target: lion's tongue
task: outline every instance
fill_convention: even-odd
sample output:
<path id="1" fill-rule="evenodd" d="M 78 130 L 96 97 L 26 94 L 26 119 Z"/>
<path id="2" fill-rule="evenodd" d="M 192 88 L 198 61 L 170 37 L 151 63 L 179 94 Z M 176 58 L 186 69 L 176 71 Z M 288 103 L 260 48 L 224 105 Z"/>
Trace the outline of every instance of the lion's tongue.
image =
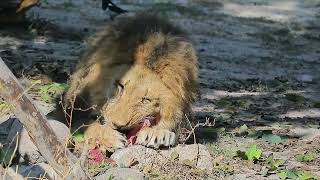
<path id="1" fill-rule="evenodd" d="M 150 127 L 151 125 L 151 121 L 149 120 L 153 120 L 149 118 L 145 118 L 143 124 L 134 128 L 128 132 L 127 137 L 129 146 L 130 145 L 131 145 L 135 144 L 136 138 L 137 140 L 137 134 L 141 129 L 145 127 Z"/>

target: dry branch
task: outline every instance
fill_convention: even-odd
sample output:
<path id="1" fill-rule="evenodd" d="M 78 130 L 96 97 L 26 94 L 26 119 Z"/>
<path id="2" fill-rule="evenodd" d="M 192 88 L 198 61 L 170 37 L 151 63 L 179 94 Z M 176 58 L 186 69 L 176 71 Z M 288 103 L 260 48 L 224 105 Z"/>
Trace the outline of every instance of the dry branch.
<path id="1" fill-rule="evenodd" d="M 10 104 L 10 107 L 16 116 L 24 126 L 37 147 L 42 155 L 47 161 L 55 170 L 60 177 L 64 179 L 86 179 L 85 174 L 81 168 L 79 162 L 68 150 L 64 145 L 59 142 L 53 130 L 48 123 L 46 118 L 38 109 L 32 101 L 30 97 L 26 94 L 23 88 L 20 84 L 17 79 L 6 65 L 0 57 L 0 95 L 4 100 Z"/>
<path id="2" fill-rule="evenodd" d="M 213 122 L 210 122 L 210 118 L 206 118 L 205 122 L 203 123 L 198 122 L 195 126 L 192 126 L 192 125 L 188 117 L 185 114 L 186 119 L 190 126 L 191 130 L 185 129 L 187 132 L 187 137 L 182 141 L 184 145 L 190 138 L 192 134 L 193 136 L 194 144 L 198 143 L 196 141 L 196 136 L 195 131 L 197 128 L 204 127 L 211 127 L 215 126 L 215 118 Z"/>

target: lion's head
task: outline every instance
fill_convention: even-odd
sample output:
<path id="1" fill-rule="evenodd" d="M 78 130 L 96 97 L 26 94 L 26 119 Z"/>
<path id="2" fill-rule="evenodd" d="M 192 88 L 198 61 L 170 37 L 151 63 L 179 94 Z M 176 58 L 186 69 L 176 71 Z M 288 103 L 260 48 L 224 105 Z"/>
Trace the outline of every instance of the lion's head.
<path id="1" fill-rule="evenodd" d="M 117 87 L 117 91 L 113 97 L 104 106 L 102 110 L 103 115 L 106 120 L 112 124 L 115 128 L 120 129 L 129 129 L 143 122 L 144 119 L 150 117 L 159 120 L 160 112 L 162 103 L 161 101 L 163 94 L 167 93 L 168 89 L 162 82 L 160 78 L 151 70 L 144 66 L 140 65 L 135 65 L 120 79 L 116 81 L 115 86 Z"/>

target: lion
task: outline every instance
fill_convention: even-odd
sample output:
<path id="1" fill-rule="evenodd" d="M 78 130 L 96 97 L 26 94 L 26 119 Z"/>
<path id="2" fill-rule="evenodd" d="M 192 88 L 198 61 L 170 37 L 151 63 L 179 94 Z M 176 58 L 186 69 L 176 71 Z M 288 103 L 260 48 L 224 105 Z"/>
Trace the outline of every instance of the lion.
<path id="1" fill-rule="evenodd" d="M 186 32 L 182 30 L 165 19 L 153 14 L 143 13 L 136 13 L 132 15 L 121 15 L 105 29 L 94 36 L 89 49 L 84 55 L 70 79 L 70 87 L 63 98 L 66 103 L 84 104 L 88 107 L 95 106 L 95 112 L 103 117 L 102 123 L 96 122 L 92 124 L 86 129 L 85 134 L 88 143 L 98 143 L 104 147 L 121 148 L 126 146 L 128 142 L 125 133 L 142 124 L 147 119 L 151 119 L 151 125 L 140 129 L 137 133 L 135 143 L 149 147 L 158 148 L 162 146 L 172 146 L 176 144 L 179 130 L 186 123 L 186 117 L 191 116 L 191 106 L 198 97 L 198 62 L 196 52 Z"/>

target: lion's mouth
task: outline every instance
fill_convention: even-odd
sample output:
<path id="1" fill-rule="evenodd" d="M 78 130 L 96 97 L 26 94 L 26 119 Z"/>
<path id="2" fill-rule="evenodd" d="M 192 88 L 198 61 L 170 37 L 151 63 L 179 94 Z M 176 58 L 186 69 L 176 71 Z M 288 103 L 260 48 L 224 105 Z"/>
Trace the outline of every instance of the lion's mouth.
<path id="1" fill-rule="evenodd" d="M 128 145 L 132 145 L 135 144 L 137 137 L 138 132 L 144 128 L 146 127 L 150 127 L 155 124 L 156 118 L 156 116 L 145 116 L 147 117 L 143 118 L 139 124 L 133 128 L 129 130 L 128 130 L 126 134 L 128 142 Z"/>

